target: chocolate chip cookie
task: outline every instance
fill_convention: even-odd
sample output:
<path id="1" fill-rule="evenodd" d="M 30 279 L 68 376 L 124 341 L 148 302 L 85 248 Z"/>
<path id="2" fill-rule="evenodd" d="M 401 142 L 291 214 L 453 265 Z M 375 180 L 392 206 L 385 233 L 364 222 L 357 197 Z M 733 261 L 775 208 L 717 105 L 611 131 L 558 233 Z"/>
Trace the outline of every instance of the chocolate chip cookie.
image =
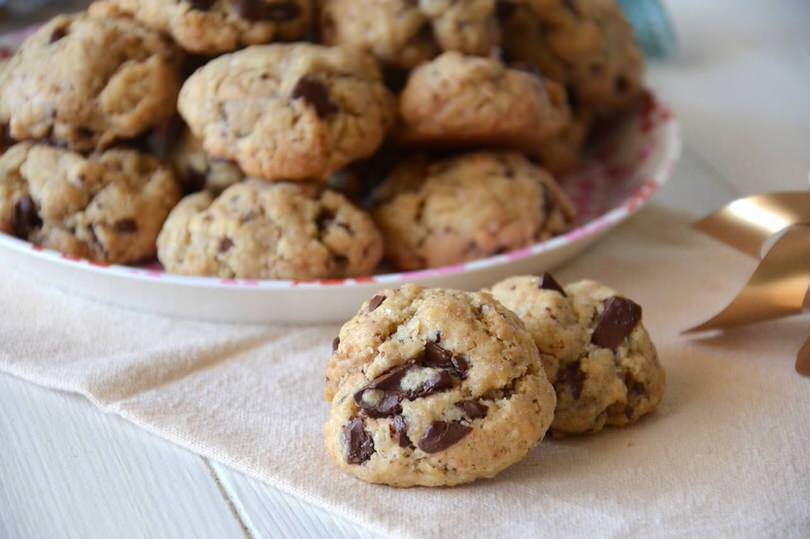
<path id="1" fill-rule="evenodd" d="M 507 58 L 536 66 L 544 75 L 565 85 L 576 101 L 590 107 L 612 109 L 624 108 L 636 102 L 642 91 L 643 57 L 634 38 L 632 29 L 614 0 L 530 0 L 524 5 L 516 7 L 505 22 L 504 52 Z"/>
<path id="2" fill-rule="evenodd" d="M 153 259 L 156 251 L 155 242 L 164 220 L 180 197 L 180 189 L 170 169 L 151 157 L 133 150 L 114 149 L 86 157 L 64 149 L 25 142 L 11 147 L 0 159 L 0 231 L 66 254 L 99 262 L 124 264 Z"/>
<path id="3" fill-rule="evenodd" d="M 410 0 L 373 0 L 361 2 L 354 0 L 323 0 L 321 12 L 321 36 L 324 42 L 331 45 L 349 45 L 372 52 L 385 66 L 402 69 L 410 69 L 422 62 L 429 60 L 444 50 L 451 50 L 474 55 L 486 55 L 500 45 L 501 37 L 500 27 L 496 15 L 498 2 L 494 0 L 422 0 L 418 2 Z"/>
<path id="4" fill-rule="evenodd" d="M 10 62 L 3 77 L 4 83 L 0 89 L 0 122 L 8 124 L 11 136 L 17 139 L 49 139 L 61 145 L 80 151 L 103 149 L 120 140 L 133 138 L 164 121 L 175 113 L 179 86 L 179 52 L 172 44 L 158 33 L 128 19 L 103 19 L 80 15 L 58 16 L 27 38 Z"/>
<path id="5" fill-rule="evenodd" d="M 542 166 L 556 177 L 574 170 L 581 161 L 586 143 L 588 139 L 593 121 L 593 114 L 591 109 L 581 108 L 573 111 L 569 121 L 558 134 L 546 140 L 537 147 L 534 153 Z"/>
<path id="6" fill-rule="evenodd" d="M 185 129 L 181 133 L 179 140 L 173 145 L 169 154 L 169 159 L 174 166 L 177 175 L 187 192 L 193 192 L 205 189 L 218 193 L 231 186 L 245 179 L 244 174 L 235 163 L 225 160 L 211 158 L 205 151 L 198 139 L 191 134 L 189 130 Z"/>
<path id="7" fill-rule="evenodd" d="M 234 160 L 247 175 L 273 180 L 310 179 L 324 181 L 329 175 L 353 161 L 370 156 L 379 147 L 394 119 L 394 99 L 386 88 L 373 57 L 351 48 L 297 44 L 257 46 L 217 58 L 200 69 L 185 82 L 180 95 L 179 109 L 194 135 L 200 139 L 206 151 L 214 158 Z"/>
<path id="8" fill-rule="evenodd" d="M 539 277 L 529 276 L 509 278 L 492 287 L 492 294 L 523 321 L 538 347 L 548 377 L 554 385 L 557 396 L 557 406 L 551 430 L 556 435 L 596 433 L 606 426 L 620 427 L 633 423 L 656 408 L 663 395 L 665 387 L 665 374 L 658 360 L 657 352 L 642 322 L 642 308 L 633 301 L 598 283 L 585 280 L 563 288 L 549 273 Z"/>
<path id="9" fill-rule="evenodd" d="M 365 481 L 401 487 L 454 485 L 493 476 L 523 458 L 542 439 L 551 421 L 555 402 L 554 393 L 543 372 L 534 343 L 520 321 L 488 294 L 407 286 L 380 292 L 363 305 L 358 314 L 341 329 L 328 370 L 326 397 L 332 401 L 331 412 L 324 431 L 327 450 L 334 462 L 344 471 Z"/>
<path id="10" fill-rule="evenodd" d="M 216 55 L 250 45 L 263 44 L 278 40 L 290 41 L 303 38 L 309 32 L 313 11 L 312 0 L 102 0 L 92 5 L 91 11 L 94 15 L 108 17 L 131 16 L 145 24 L 169 35 L 185 49 L 198 54 Z"/>
<path id="11" fill-rule="evenodd" d="M 382 256 L 382 244 L 380 236 L 370 217 L 338 193 L 312 184 L 277 182 L 250 179 L 227 188 L 218 198 L 206 191 L 185 197 L 172 212 L 158 238 L 158 257 L 168 272 L 180 274 L 228 278 L 309 280 L 367 275 L 373 271 Z"/>
<path id="12" fill-rule="evenodd" d="M 568 120 L 569 110 L 564 89 L 557 83 L 545 80 L 533 72 L 509 68 L 496 59 L 466 56 L 453 52 L 448 52 L 413 71 L 400 97 L 399 104 L 400 129 L 397 134 L 398 140 L 406 144 L 456 146 L 460 145 L 475 146 L 486 145 L 532 151 L 543 141 L 559 132 Z"/>
<path id="13" fill-rule="evenodd" d="M 375 191 L 373 215 L 385 238 L 387 258 L 397 267 L 403 270 L 438 267 L 470 261 L 511 251 L 549 238 L 566 230 L 574 218 L 573 206 L 551 176 L 519 154 L 506 152 L 479 152 L 433 161 L 417 157 L 403 161 Z"/>

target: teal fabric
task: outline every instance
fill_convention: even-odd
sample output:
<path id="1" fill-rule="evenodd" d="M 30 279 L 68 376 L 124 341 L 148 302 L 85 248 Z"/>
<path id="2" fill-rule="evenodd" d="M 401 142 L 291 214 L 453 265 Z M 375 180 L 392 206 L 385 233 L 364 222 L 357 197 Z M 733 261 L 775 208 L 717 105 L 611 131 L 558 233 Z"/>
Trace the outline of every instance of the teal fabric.
<path id="1" fill-rule="evenodd" d="M 666 57 L 674 53 L 677 44 L 676 35 L 672 25 L 671 20 L 660 0 L 617 0 L 624 10 L 633 28 L 640 45 L 646 55 L 652 58 L 659 58 Z"/>

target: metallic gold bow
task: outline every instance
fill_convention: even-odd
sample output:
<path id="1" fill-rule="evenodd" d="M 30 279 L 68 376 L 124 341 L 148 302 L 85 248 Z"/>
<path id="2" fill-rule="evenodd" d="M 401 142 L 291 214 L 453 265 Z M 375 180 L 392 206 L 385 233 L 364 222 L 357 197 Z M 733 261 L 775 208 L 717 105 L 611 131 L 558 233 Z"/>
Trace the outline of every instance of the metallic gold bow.
<path id="1" fill-rule="evenodd" d="M 810 192 L 781 192 L 748 197 L 736 200 L 715 213 L 698 222 L 695 226 L 704 233 L 749 255 L 762 260 L 747 284 L 725 309 L 709 320 L 684 332 L 689 333 L 724 329 L 799 314 L 810 308 Z M 810 338 L 808 338 L 797 355 L 796 370 L 804 376 L 810 376 Z"/>

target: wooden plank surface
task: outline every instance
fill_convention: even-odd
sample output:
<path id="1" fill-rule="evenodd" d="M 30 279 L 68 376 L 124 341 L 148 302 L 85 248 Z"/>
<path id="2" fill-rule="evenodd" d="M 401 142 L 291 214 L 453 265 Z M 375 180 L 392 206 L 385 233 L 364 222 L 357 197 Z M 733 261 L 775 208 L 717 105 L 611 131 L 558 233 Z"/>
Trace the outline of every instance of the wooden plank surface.
<path id="1" fill-rule="evenodd" d="M 246 537 L 243 526 L 202 458 L 148 434 L 121 419 L 100 412 L 84 399 L 40 388 L 6 375 L 0 375 L 0 538 L 137 538 L 192 537 L 199 538 Z"/>

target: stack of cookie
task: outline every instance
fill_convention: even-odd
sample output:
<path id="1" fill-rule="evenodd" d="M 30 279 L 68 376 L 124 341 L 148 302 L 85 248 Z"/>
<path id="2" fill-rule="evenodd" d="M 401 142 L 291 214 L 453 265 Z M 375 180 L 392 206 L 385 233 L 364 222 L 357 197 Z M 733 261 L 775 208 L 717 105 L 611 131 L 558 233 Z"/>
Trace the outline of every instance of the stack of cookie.
<path id="1" fill-rule="evenodd" d="M 28 38 L 0 75 L 0 123 L 6 128 L 0 160 L 0 231 L 75 256 L 105 263 L 131 264 L 158 258 L 168 272 L 228 278 L 304 280 L 361 276 L 374 272 L 383 257 L 396 269 L 411 270 L 465 262 L 521 248 L 565 231 L 575 219 L 572 205 L 554 178 L 576 166 L 592 123 L 632 107 L 641 92 L 642 63 L 629 28 L 613 0 L 408 1 L 404 0 L 99 0 L 85 13 L 56 17 Z"/>
<path id="2" fill-rule="evenodd" d="M 366 481 L 401 487 L 455 485 L 493 476 L 525 457 L 549 431 L 556 437 L 600 432 L 605 426 L 624 427 L 653 411 L 662 398 L 666 377 L 649 336 L 642 323 L 642 307 L 597 282 L 584 281 L 563 288 L 549 274 L 509 278 L 489 290 L 475 293 L 441 289 L 425 289 L 412 285 L 381 292 L 361 307 L 357 315 L 344 325 L 333 344 L 333 354 L 327 366 L 325 396 L 332 408 L 324 430 L 326 447 L 333 461 L 344 471 Z"/>

